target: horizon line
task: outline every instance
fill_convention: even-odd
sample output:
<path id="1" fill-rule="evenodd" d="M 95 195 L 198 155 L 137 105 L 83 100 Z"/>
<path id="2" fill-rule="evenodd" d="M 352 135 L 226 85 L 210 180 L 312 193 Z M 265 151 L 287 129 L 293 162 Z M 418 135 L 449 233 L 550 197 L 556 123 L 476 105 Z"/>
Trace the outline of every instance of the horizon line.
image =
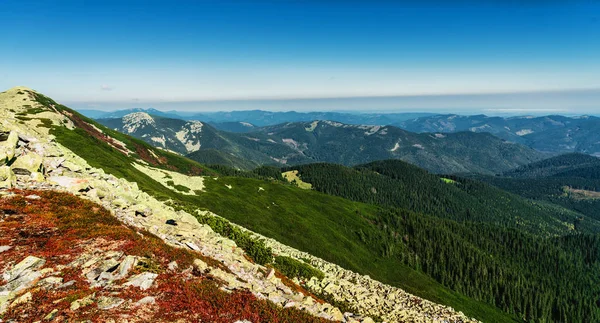
<path id="1" fill-rule="evenodd" d="M 565 94 L 588 93 L 600 93 L 600 87 L 592 88 L 553 89 L 545 90 L 500 91 L 490 92 L 474 92 L 452 93 L 436 93 L 383 95 L 329 96 L 291 97 L 279 97 L 275 96 L 236 98 L 205 98 L 193 99 L 171 100 L 158 99 L 154 100 L 145 100 L 134 98 L 127 100 L 65 100 L 64 102 L 80 104 L 83 103 L 103 103 L 107 104 L 114 103 L 123 103 L 146 104 L 159 103 L 163 104 L 168 103 L 196 103 L 225 102 L 241 102 L 264 101 L 300 101 L 325 100 L 366 99 L 390 99 L 403 98 L 407 99 L 416 98 L 432 98 L 455 97 L 476 97 L 491 96 L 522 95 Z"/>

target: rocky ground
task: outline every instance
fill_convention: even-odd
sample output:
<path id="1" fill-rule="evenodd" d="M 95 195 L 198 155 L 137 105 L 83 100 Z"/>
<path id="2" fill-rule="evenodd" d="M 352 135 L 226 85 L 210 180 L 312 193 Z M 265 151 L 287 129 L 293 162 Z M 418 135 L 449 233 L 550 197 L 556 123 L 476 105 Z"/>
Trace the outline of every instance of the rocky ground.
<path id="1" fill-rule="evenodd" d="M 102 320 L 109 321 L 172 321 L 235 322 L 240 319 L 255 322 L 303 322 L 325 320 L 352 322 L 372 322 L 368 315 L 379 317 L 391 322 L 466 322 L 471 320 L 459 312 L 424 300 L 272 241 L 268 242 L 276 252 L 296 258 L 307 258 L 327 275 L 323 281 L 311 280 L 305 284 L 316 292 L 330 294 L 337 300 L 347 302 L 357 313 L 344 313 L 276 273 L 273 269 L 253 263 L 234 242 L 219 235 L 188 213 L 175 210 L 138 189 L 136 185 L 92 167 L 84 160 L 53 140 L 45 128 L 34 123 L 40 120 L 25 120 L 19 116 L 36 106 L 21 88 L 2 93 L 5 106 L 0 106 L 0 189 L 2 193 L 0 218 L 0 314 L 0 319 L 7 321 Z M 50 111 L 43 111 L 45 119 L 55 125 L 72 127 L 68 120 Z M 74 213 L 76 221 L 62 221 Z"/>
<path id="2" fill-rule="evenodd" d="M 277 254 L 299 259 L 309 260 L 311 265 L 323 271 L 326 275 L 325 279 L 319 280 L 314 277 L 304 282 L 294 279 L 295 283 L 305 286 L 310 290 L 318 294 L 327 294 L 337 301 L 353 305 L 355 311 L 367 315 L 380 318 L 388 322 L 478 322 L 474 319 L 470 319 L 460 312 L 456 311 L 449 307 L 437 304 L 410 294 L 399 288 L 384 284 L 365 275 L 361 275 L 306 253 L 282 244 L 277 241 L 252 232 L 253 235 L 264 240 L 269 247 Z M 211 213 L 206 211 L 197 211 L 202 214 Z M 242 227 L 237 226 L 243 230 L 250 232 Z"/>
<path id="3" fill-rule="evenodd" d="M 0 203 L 0 256 L 0 320 L 10 322 L 224 322 L 326 322 L 327 320 L 300 308 L 283 308 L 224 279 L 239 278 L 223 263 L 192 250 L 167 245 L 158 237 L 143 230 L 124 225 L 102 206 L 68 194 L 50 190 L 26 191 L 4 191 Z M 265 269 L 254 274 L 285 292 L 293 293 L 293 289 L 285 285 L 279 285 L 275 277 L 269 277 L 270 271 Z M 298 300 L 305 297 L 297 294 Z"/>

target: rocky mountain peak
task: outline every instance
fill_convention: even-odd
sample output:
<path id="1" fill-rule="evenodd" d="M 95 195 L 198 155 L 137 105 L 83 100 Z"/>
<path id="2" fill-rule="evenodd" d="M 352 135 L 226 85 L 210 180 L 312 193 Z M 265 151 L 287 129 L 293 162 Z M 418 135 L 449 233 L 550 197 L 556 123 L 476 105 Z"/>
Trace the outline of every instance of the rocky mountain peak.
<path id="1" fill-rule="evenodd" d="M 123 128 L 125 132 L 129 133 L 133 133 L 137 130 L 144 127 L 149 126 L 154 126 L 155 122 L 152 116 L 145 112 L 135 112 L 125 115 L 123 118 Z"/>

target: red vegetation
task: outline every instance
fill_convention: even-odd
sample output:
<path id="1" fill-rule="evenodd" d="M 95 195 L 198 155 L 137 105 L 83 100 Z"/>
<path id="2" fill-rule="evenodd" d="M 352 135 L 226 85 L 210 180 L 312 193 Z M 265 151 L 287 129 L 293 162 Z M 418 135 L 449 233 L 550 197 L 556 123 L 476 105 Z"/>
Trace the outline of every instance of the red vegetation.
<path id="1" fill-rule="evenodd" d="M 76 113 L 70 113 L 66 111 L 61 112 L 68 117 L 73 123 L 77 127 L 83 130 L 93 137 L 97 139 L 107 143 L 125 155 L 129 154 L 127 148 L 120 143 L 116 141 L 111 137 L 99 131 L 93 126 L 79 117 Z"/>
<path id="2" fill-rule="evenodd" d="M 116 321 L 143 322 L 232 322 L 245 319 L 254 322 L 329 322 L 295 309 L 283 309 L 267 301 L 258 299 L 247 291 L 228 292 L 221 289 L 220 284 L 209 275 L 190 269 L 194 259 L 201 259 L 211 266 L 227 269 L 216 260 L 204 257 L 193 251 L 168 246 L 159 238 L 149 233 L 125 226 L 101 206 L 66 193 L 47 191 L 15 191 L 12 198 L 0 198 L 0 245 L 11 245 L 11 249 L 2 253 L 0 259 L 0 271 L 30 255 L 46 259 L 45 268 L 55 268 L 55 272 L 47 276 L 60 276 L 64 282 L 74 281 L 74 285 L 59 289 L 38 288 L 30 290 L 33 295 L 31 302 L 14 306 L 3 315 L 5 321 L 32 322 L 41 320 L 53 310 L 58 310 L 55 320 L 65 322 L 89 320 L 96 322 Z M 79 268 L 64 267 L 84 253 L 99 253 L 109 251 L 121 251 L 128 255 L 145 257 L 159 275 L 148 290 L 143 291 L 135 287 L 122 288 L 118 286 L 92 289 Z M 126 300 L 126 305 L 107 310 L 100 310 L 95 303 L 72 311 L 71 302 L 93 294 L 97 298 L 103 296 L 118 297 Z M 153 296 L 157 303 L 137 306 L 131 304 L 147 296 Z M 168 263 L 177 261 L 179 270 L 167 271 Z M 138 266 L 132 274 L 146 270 Z M 34 194 L 41 198 L 26 198 Z"/>
<path id="3" fill-rule="evenodd" d="M 167 164 L 167 158 L 163 156 L 164 157 L 157 157 L 157 156 L 150 153 L 147 148 L 139 144 L 136 143 L 134 144 L 136 152 L 140 159 L 141 159 L 154 166 L 163 165 Z M 167 165 L 168 169 L 176 170 L 175 167 Z"/>
<path id="4" fill-rule="evenodd" d="M 189 169 L 185 170 L 180 169 L 174 165 L 170 164 L 168 158 L 164 156 L 157 154 L 153 154 L 145 147 L 137 143 L 134 143 L 136 154 L 137 152 L 138 157 L 153 166 L 161 166 L 165 167 L 170 170 L 180 172 L 190 176 L 200 176 L 205 172 L 202 168 L 192 165 L 189 166 Z"/>

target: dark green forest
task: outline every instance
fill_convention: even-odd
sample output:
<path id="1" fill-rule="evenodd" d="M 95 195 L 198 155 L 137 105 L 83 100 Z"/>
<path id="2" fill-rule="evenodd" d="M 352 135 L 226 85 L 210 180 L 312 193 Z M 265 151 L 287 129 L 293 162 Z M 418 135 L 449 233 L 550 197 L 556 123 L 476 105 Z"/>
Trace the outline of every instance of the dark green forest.
<path id="1" fill-rule="evenodd" d="M 518 168 L 514 170 L 497 176 L 471 175 L 473 179 L 491 184 L 501 189 L 521 196 L 530 199 L 549 202 L 580 213 L 584 217 L 600 220 L 600 198 L 581 196 L 573 192 L 572 189 L 600 192 L 600 159 L 588 155 L 578 154 L 565 154 Z"/>
<path id="2" fill-rule="evenodd" d="M 600 232 L 600 222 L 590 218 L 582 219 L 581 214 L 550 203 L 531 201 L 479 181 L 452 176 L 442 176 L 431 174 L 420 168 L 398 160 L 388 160 L 366 164 L 351 168 L 333 164 L 314 164 L 292 167 L 298 170 L 303 180 L 312 184 L 315 190 L 328 194 L 342 197 L 356 201 L 390 207 L 397 207 L 453 220 L 491 223 L 504 227 L 510 227 L 545 236 L 561 235 L 567 232 L 580 232 L 595 233 Z M 449 179 L 451 183 L 446 182 L 441 178 Z"/>
<path id="3" fill-rule="evenodd" d="M 579 214 L 549 203 L 535 203 L 474 180 L 448 176 L 441 178 L 408 164 L 398 161 L 382 161 L 350 168 L 329 164 L 315 164 L 296 167 L 303 181 L 310 182 L 317 191 L 384 207 L 374 222 L 379 228 L 376 234 L 364 232 L 357 233 L 363 243 L 378 246 L 380 255 L 402 259 L 403 263 L 432 277 L 447 287 L 471 297 L 494 305 L 527 321 L 534 322 L 554 321 L 561 322 L 594 322 L 600 320 L 600 261 L 600 241 L 597 220 L 584 218 Z M 537 226 L 524 225 L 520 222 L 541 224 Z"/>
<path id="4" fill-rule="evenodd" d="M 383 235 L 371 236 L 359 234 L 363 243 L 379 245 L 384 256 L 399 258 L 406 264 L 429 275 L 447 287 L 473 298 L 492 304 L 529 322 L 598 322 L 600 318 L 600 261 L 600 238 L 596 235 L 578 234 L 552 238 L 542 238 L 516 230 L 487 224 L 446 220 L 394 209 L 380 212 L 377 224 Z"/>

